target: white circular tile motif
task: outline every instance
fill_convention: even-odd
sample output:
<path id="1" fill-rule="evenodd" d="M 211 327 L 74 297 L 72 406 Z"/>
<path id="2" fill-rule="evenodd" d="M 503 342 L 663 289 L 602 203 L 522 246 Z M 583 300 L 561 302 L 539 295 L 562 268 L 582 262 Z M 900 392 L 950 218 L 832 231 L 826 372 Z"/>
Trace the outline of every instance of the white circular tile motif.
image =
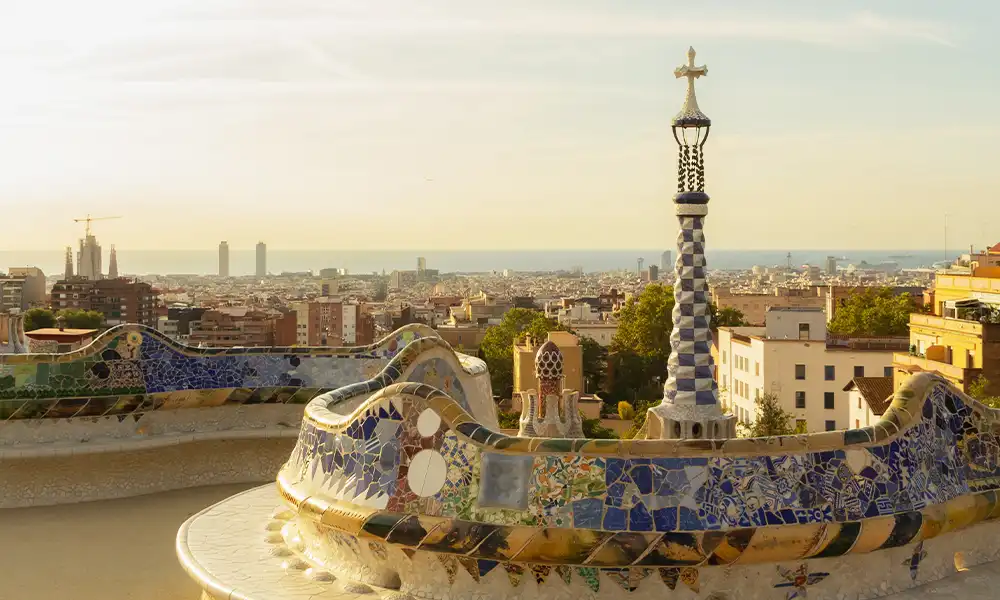
<path id="1" fill-rule="evenodd" d="M 408 485 L 414 493 L 421 497 L 431 496 L 441 490 L 445 482 L 447 474 L 447 463 L 438 451 L 430 449 L 424 449 L 417 453 L 410 461 L 407 477 Z"/>
<path id="2" fill-rule="evenodd" d="M 427 408 L 419 416 L 416 425 L 419 434 L 424 437 L 429 437 L 434 435 L 440 429 L 441 420 L 438 414 L 433 409 Z"/>

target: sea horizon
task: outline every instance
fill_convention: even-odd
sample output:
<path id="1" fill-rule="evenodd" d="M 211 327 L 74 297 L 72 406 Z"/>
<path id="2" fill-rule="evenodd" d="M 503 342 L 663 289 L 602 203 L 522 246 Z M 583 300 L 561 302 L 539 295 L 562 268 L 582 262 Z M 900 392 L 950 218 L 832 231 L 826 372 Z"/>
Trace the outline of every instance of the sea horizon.
<path id="1" fill-rule="evenodd" d="M 359 274 L 385 271 L 415 269 L 418 256 L 426 258 L 427 268 L 448 272 L 468 273 L 510 270 L 524 272 L 570 270 L 579 266 L 586 272 L 610 271 L 637 268 L 637 259 L 642 256 L 645 268 L 652 264 L 659 266 L 663 250 L 640 249 L 592 250 L 579 249 L 556 250 L 292 250 L 269 249 L 267 255 L 268 273 L 318 271 L 325 268 L 346 268 L 351 273 Z M 807 264 L 825 267 L 828 255 L 843 259 L 840 264 L 895 262 L 902 268 L 931 267 L 934 263 L 957 256 L 962 251 L 926 250 L 868 250 L 846 249 L 768 250 L 707 249 L 708 270 L 739 270 L 759 266 L 787 265 L 789 252 L 793 267 Z M 119 273 L 139 276 L 177 274 L 208 275 L 218 273 L 218 250 L 130 250 L 117 248 Z M 37 266 L 48 275 L 63 272 L 65 255 L 59 251 L 30 251 L 0 250 L 0 269 L 15 266 Z M 255 250 L 230 248 L 230 273 L 235 276 L 252 275 L 255 269 Z M 107 271 L 109 249 L 105 246 L 103 264 Z M 671 249 L 671 266 L 677 250 Z"/>

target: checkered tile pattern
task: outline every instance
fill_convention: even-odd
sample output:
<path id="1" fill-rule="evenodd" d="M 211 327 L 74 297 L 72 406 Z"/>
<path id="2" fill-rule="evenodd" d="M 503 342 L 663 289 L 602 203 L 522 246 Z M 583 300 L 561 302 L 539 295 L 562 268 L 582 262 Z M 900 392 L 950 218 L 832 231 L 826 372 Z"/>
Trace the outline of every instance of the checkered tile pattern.
<path id="1" fill-rule="evenodd" d="M 672 352 L 668 360 L 668 378 L 665 384 L 665 401 L 676 404 L 699 405 L 718 404 L 718 390 L 714 375 L 715 368 L 711 353 L 711 336 L 705 268 L 703 216 L 679 215 L 680 229 L 678 236 L 678 255 L 675 265 L 675 305 L 673 311 L 673 328 L 670 340 Z"/>

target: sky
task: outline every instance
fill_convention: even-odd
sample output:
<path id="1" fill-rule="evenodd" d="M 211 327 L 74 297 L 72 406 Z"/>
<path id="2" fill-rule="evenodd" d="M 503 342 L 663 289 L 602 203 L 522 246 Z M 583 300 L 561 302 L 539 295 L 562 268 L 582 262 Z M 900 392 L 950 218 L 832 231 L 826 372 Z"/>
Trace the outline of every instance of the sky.
<path id="1" fill-rule="evenodd" d="M 0 206 L 7 215 L 0 250 L 47 250 L 74 244 L 83 228 L 71 219 L 87 215 L 123 217 L 93 224 L 101 243 L 124 249 L 213 248 L 224 238 L 236 249 L 264 240 L 273 249 L 516 249 L 672 247 L 678 230 L 672 206 L 677 159 L 669 122 L 683 101 L 685 83 L 672 75 L 692 44 L 709 73 L 697 82 L 700 106 L 714 121 L 706 153 L 706 189 L 712 198 L 706 223 L 707 242 L 715 248 L 941 248 L 946 227 L 950 246 L 1000 242 L 1000 115 L 995 108 L 1000 87 L 1000 42 L 989 24 L 1000 22 L 1000 3 L 923 0 L 846 0 L 837 3 L 733 0 L 689 4 L 668 0 L 161 0 L 37 0 L 0 3 Z"/>

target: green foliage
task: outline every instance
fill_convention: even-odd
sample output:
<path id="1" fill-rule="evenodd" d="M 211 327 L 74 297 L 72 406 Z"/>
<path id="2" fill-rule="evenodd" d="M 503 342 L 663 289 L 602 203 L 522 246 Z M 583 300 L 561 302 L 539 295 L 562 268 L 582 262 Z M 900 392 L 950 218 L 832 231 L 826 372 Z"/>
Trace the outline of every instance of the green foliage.
<path id="1" fill-rule="evenodd" d="M 659 404 L 660 400 L 647 401 L 641 400 L 636 403 L 634 410 L 633 424 L 622 436 L 623 439 L 633 439 L 637 436 L 644 426 L 647 418 L 648 409 Z"/>
<path id="2" fill-rule="evenodd" d="M 603 347 L 594 339 L 584 336 L 578 336 L 580 340 L 582 359 L 582 367 L 586 390 L 580 390 L 581 393 L 594 393 L 599 390 L 607 370 L 607 350 Z"/>
<path id="3" fill-rule="evenodd" d="M 375 284 L 372 298 L 373 302 L 383 302 L 386 300 L 388 293 L 388 286 L 386 280 L 380 280 Z"/>
<path id="4" fill-rule="evenodd" d="M 793 423 L 793 415 L 783 410 L 777 395 L 766 393 L 755 400 L 756 410 L 756 418 L 753 423 L 743 426 L 747 437 L 764 437 L 794 434 L 795 430 Z"/>
<path id="5" fill-rule="evenodd" d="M 57 318 L 64 319 L 65 327 L 75 329 L 96 329 L 102 327 L 104 323 L 104 317 L 102 313 L 95 311 L 88 311 L 76 309 L 63 309 L 57 314 Z"/>
<path id="6" fill-rule="evenodd" d="M 983 306 L 979 319 L 980 322 L 984 324 L 1000 324 L 1000 306 L 992 305 Z"/>
<path id="7" fill-rule="evenodd" d="M 38 329 L 55 327 L 55 317 L 51 310 L 40 308 L 33 308 L 26 311 L 25 315 L 24 326 L 24 331 L 30 331 Z"/>
<path id="8" fill-rule="evenodd" d="M 497 416 L 500 428 L 505 429 L 518 429 L 520 416 L 518 413 L 511 411 L 498 411 Z"/>
<path id="9" fill-rule="evenodd" d="M 675 300 L 672 287 L 659 284 L 652 284 L 645 287 L 638 296 L 630 298 L 618 315 L 619 326 L 612 342 L 612 349 L 616 351 L 628 350 L 641 356 L 658 357 L 665 363 L 670 352 L 669 337 L 672 330 L 672 312 Z"/>
<path id="10" fill-rule="evenodd" d="M 544 338 L 549 331 L 560 329 L 559 325 L 540 312 L 521 308 L 514 308 L 504 314 L 500 324 L 487 329 L 480 347 L 480 355 L 488 367 L 494 392 L 504 398 L 510 398 L 513 391 L 513 346 L 515 342 L 521 342 L 529 335 L 538 338 Z"/>
<path id="11" fill-rule="evenodd" d="M 633 420 L 635 416 L 635 410 L 631 404 L 625 401 L 620 401 L 617 406 L 617 411 L 620 419 L 625 420 Z"/>
<path id="12" fill-rule="evenodd" d="M 725 327 L 738 327 L 748 325 L 744 313 L 736 308 L 729 307 L 718 309 L 711 302 L 709 305 L 710 323 L 712 328 Z"/>
<path id="13" fill-rule="evenodd" d="M 588 419 L 584 417 L 581 410 L 582 425 L 584 436 L 591 439 L 617 439 L 618 437 L 614 431 L 601 425 L 600 419 Z"/>
<path id="14" fill-rule="evenodd" d="M 673 324 L 672 315 L 674 304 L 673 287 L 658 284 L 650 284 L 639 295 L 630 299 L 618 314 L 619 326 L 611 345 L 613 369 L 615 376 L 612 392 L 613 397 L 634 400 L 638 397 L 658 395 L 658 388 L 665 379 L 670 348 L 669 339 Z"/>
<path id="15" fill-rule="evenodd" d="M 990 407 L 1000 409 L 1000 397 L 990 395 L 988 391 L 990 387 L 990 381 L 983 375 L 981 375 L 969 385 L 968 394 L 977 400 Z"/>
<path id="16" fill-rule="evenodd" d="M 910 314 L 916 312 L 924 312 L 924 307 L 908 294 L 895 295 L 891 288 L 880 288 L 870 287 L 861 292 L 853 293 L 837 311 L 828 328 L 831 333 L 847 335 L 888 336 L 904 336 L 908 334 Z"/>

